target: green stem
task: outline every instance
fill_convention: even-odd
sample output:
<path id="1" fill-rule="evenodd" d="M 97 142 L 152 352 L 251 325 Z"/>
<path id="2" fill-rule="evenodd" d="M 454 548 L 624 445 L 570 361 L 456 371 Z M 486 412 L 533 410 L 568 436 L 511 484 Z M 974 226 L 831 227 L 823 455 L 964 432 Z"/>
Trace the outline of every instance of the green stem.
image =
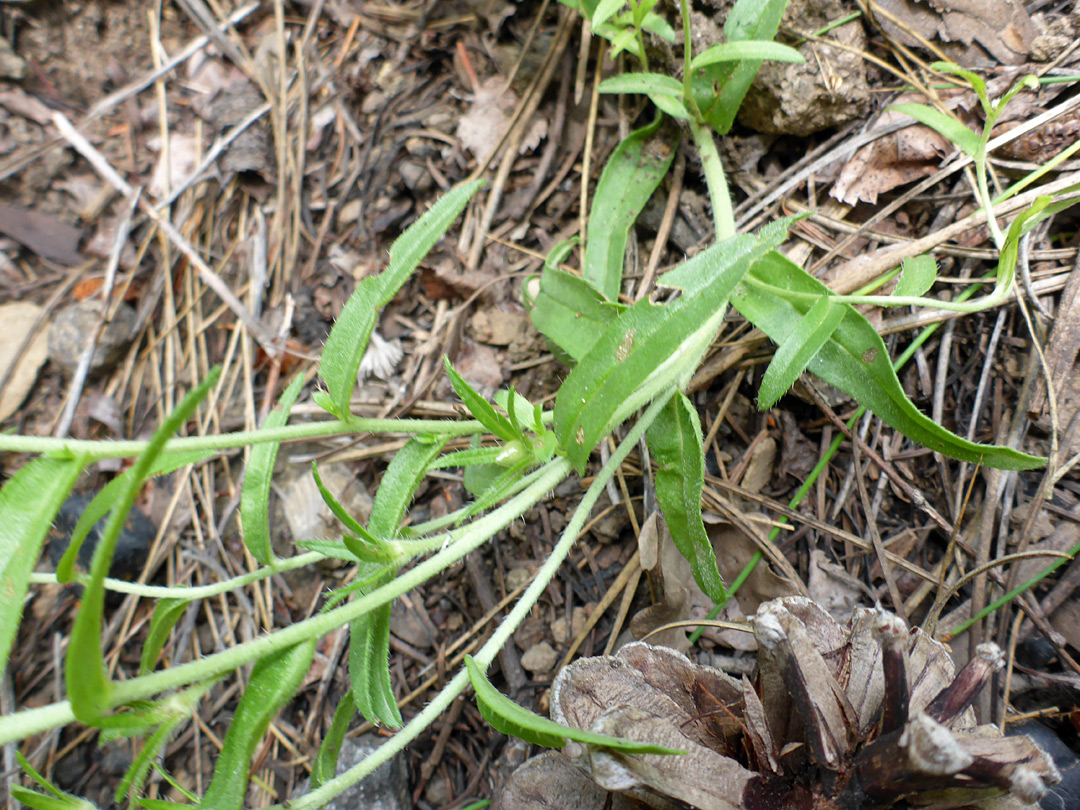
<path id="1" fill-rule="evenodd" d="M 222 451 L 262 443 L 326 437 L 336 435 L 367 432 L 372 433 L 433 434 L 452 436 L 472 435 L 485 432 L 484 426 L 474 420 L 368 419 L 355 418 L 347 421 L 334 420 L 207 436 L 184 437 L 171 439 L 164 445 L 163 453 L 203 451 Z M 148 441 L 95 441 L 12 435 L 0 435 L 0 452 L 21 452 L 72 456 L 85 455 L 94 461 L 110 458 L 137 457 L 148 448 Z"/>
<path id="2" fill-rule="evenodd" d="M 490 638 L 473 658 L 485 670 L 522 621 L 527 616 L 551 581 L 570 550 L 596 502 L 616 471 L 676 391 L 672 389 L 653 402 L 619 445 L 587 490 L 561 537 L 535 578 Z M 381 766 L 429 727 L 469 685 L 468 673 L 463 667 L 429 704 L 407 723 L 397 734 L 362 761 L 305 796 L 273 807 L 269 810 L 313 810 L 324 805 Z"/>
<path id="3" fill-rule="evenodd" d="M 735 221 L 729 192 L 723 167 L 711 129 L 707 124 L 699 123 L 692 116 L 689 124 L 694 141 L 700 156 L 711 204 L 716 241 L 721 242 L 736 236 Z"/>
<path id="4" fill-rule="evenodd" d="M 305 640 L 321 636 L 389 602 L 443 571 L 518 518 L 530 507 L 544 498 L 550 490 L 567 476 L 572 468 L 567 460 L 559 458 L 545 465 L 545 472 L 528 488 L 498 509 L 449 535 L 449 546 L 384 586 L 346 605 L 213 655 L 172 668 L 111 685 L 109 704 L 112 708 L 223 673 Z M 68 700 L 40 708 L 27 710 L 0 718 L 0 745 L 19 740 L 58 725 L 70 723 L 75 719 Z"/>

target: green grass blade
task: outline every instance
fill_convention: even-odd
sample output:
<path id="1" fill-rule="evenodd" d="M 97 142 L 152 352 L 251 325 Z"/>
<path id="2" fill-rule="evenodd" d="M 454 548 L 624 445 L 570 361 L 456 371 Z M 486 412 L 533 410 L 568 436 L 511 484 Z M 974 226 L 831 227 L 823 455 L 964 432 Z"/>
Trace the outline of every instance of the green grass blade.
<path id="1" fill-rule="evenodd" d="M 241 524 L 244 543 L 254 558 L 262 565 L 270 565 L 275 558 L 271 542 L 269 523 L 269 498 L 271 482 L 280 442 L 269 442 L 254 445 L 245 470 L 240 507 Z M 298 374 L 282 394 L 277 407 L 266 416 L 262 428 L 274 428 L 283 426 L 287 423 L 290 411 L 299 394 L 304 382 L 304 374 Z"/>
<path id="2" fill-rule="evenodd" d="M 26 464 L 11 477 L 0 490 L 0 514 L 5 515 L 0 530 L 0 617 L 0 674 L 4 673 L 20 623 L 29 577 L 37 561 L 53 520 L 86 464 L 83 458 L 69 459 L 40 458 Z"/>
<path id="3" fill-rule="evenodd" d="M 672 398 L 645 434 L 648 447 L 658 467 L 655 477 L 656 496 L 676 548 L 689 563 L 695 580 L 703 592 L 715 603 L 722 603 L 728 596 L 719 571 L 712 544 L 707 535 L 701 516 L 701 499 L 704 482 L 704 452 L 701 427 L 696 409 L 685 395 L 680 393 Z"/>
<path id="4" fill-rule="evenodd" d="M 319 374 L 327 386 L 331 405 L 339 418 L 346 419 L 350 416 L 349 404 L 360 363 L 381 310 L 398 292 L 423 258 L 445 233 L 484 181 L 479 180 L 456 187 L 442 197 L 391 245 L 389 265 L 381 274 L 363 280 L 349 299 L 326 340 L 319 367 Z"/>
<path id="5" fill-rule="evenodd" d="M 892 104 L 888 109 L 907 115 L 942 135 L 959 148 L 970 157 L 975 157 L 980 145 L 980 137 L 956 119 L 932 107 L 926 105 L 913 103 Z"/>

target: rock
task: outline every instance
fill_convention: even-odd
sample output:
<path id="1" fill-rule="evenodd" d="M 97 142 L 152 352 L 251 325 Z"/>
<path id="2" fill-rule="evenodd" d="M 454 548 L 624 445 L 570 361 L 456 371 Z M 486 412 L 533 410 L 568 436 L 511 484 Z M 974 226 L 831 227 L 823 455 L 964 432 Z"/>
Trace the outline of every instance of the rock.
<path id="1" fill-rule="evenodd" d="M 554 668 L 558 660 L 558 653 L 546 642 L 540 642 L 527 650 L 521 657 L 521 666 L 529 672 L 537 673 L 548 672 Z"/>
<path id="2" fill-rule="evenodd" d="M 482 343 L 499 346 L 508 346 L 523 332 L 527 330 L 529 321 L 526 312 L 508 312 L 495 308 L 475 312 L 471 320 L 474 337 Z"/>
<path id="3" fill-rule="evenodd" d="M 128 580 L 134 579 L 141 573 L 157 531 L 156 525 L 136 506 L 130 512 L 118 539 L 116 548 L 109 571 L 110 577 Z M 48 535 L 48 557 L 55 567 L 58 563 L 70 543 L 72 534 L 80 517 L 96 493 L 71 494 L 61 506 Z M 79 550 L 76 568 L 88 573 L 92 560 L 93 554 L 107 519 L 107 515 L 97 522 L 91 529 Z"/>
<path id="4" fill-rule="evenodd" d="M 767 61 L 763 63 L 738 113 L 739 121 L 761 132 L 803 136 L 862 117 L 869 109 L 870 95 L 866 77 L 866 63 L 859 53 L 866 49 L 866 36 L 860 20 L 855 20 L 827 32 L 826 37 L 848 46 L 851 50 L 831 46 L 823 42 L 806 42 L 798 48 L 807 61 L 800 64 Z M 791 0 L 785 12 L 783 24 L 807 31 L 814 31 L 850 12 L 854 8 L 839 0 Z"/>
<path id="5" fill-rule="evenodd" d="M 515 590 L 522 585 L 526 583 L 532 578 L 532 574 L 528 569 L 521 567 L 517 567 L 509 570 L 506 576 L 506 588 L 511 591 Z"/>
<path id="6" fill-rule="evenodd" d="M 399 752 L 362 781 L 348 789 L 324 806 L 324 810 L 410 810 L 413 806 L 409 798 L 407 765 L 403 751 Z M 355 738 L 346 738 L 343 742 L 338 759 L 337 774 L 339 775 L 360 762 L 383 744 L 384 740 L 372 734 L 368 734 Z M 309 785 L 306 780 L 294 794 L 295 799 L 309 792 Z"/>
<path id="7" fill-rule="evenodd" d="M 103 315 L 103 302 L 96 300 L 88 300 L 65 307 L 57 314 L 48 334 L 49 359 L 58 366 L 68 376 L 74 373 L 82 354 L 98 327 Z M 136 311 L 126 304 L 121 303 L 99 336 L 90 364 L 90 374 L 98 374 L 107 371 L 121 358 L 131 339 L 130 332 L 136 321 Z"/>
<path id="8" fill-rule="evenodd" d="M 25 73 L 26 64 L 24 60 L 14 52 L 6 37 L 0 37 L 0 78 L 15 80 L 22 79 Z"/>
<path id="9" fill-rule="evenodd" d="M 587 621 L 590 613 L 585 607 L 577 606 L 573 608 L 569 623 L 565 616 L 559 618 L 552 624 L 551 628 L 554 639 L 557 644 L 562 645 L 577 637 Z"/>

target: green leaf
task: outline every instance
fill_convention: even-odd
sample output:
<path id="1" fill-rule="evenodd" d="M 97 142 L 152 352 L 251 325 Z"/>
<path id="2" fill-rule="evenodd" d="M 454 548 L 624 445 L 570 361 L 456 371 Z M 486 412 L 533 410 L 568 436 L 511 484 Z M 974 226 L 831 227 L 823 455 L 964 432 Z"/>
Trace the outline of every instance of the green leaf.
<path id="1" fill-rule="evenodd" d="M 442 450 L 447 440 L 445 436 L 422 435 L 412 438 L 392 459 L 381 479 L 373 502 L 368 524 L 368 531 L 374 536 L 384 540 L 390 540 L 397 536 L 402 519 L 429 467 Z"/>
<path id="2" fill-rule="evenodd" d="M 598 27 L 608 20 L 626 4 L 626 0 L 600 0 L 597 4 L 594 12 L 589 21 L 593 27 Z"/>
<path id="3" fill-rule="evenodd" d="M 59 797 L 45 795 L 17 785 L 11 785 L 11 795 L 23 805 L 34 810 L 97 810 L 94 804 L 84 799 L 68 794 L 63 794 Z"/>
<path id="4" fill-rule="evenodd" d="M 241 526 L 243 538 L 249 552 L 261 565 L 270 565 L 275 559 L 269 531 L 269 498 L 271 482 L 280 442 L 267 442 L 254 445 L 244 474 L 240 507 Z M 298 374 L 282 394 L 277 407 L 266 416 L 262 429 L 269 429 L 283 426 L 287 423 L 290 411 L 300 392 L 304 382 L 304 374 Z"/>
<path id="5" fill-rule="evenodd" d="M 65 678 L 68 697 L 74 716 L 86 725 L 101 725 L 110 706 L 111 689 L 100 646 L 101 642 L 106 578 L 119 537 L 142 484 L 150 473 L 167 440 L 183 426 L 216 383 L 220 375 L 220 367 L 214 367 L 205 380 L 188 393 L 153 435 L 120 491 L 95 549 L 88 581 L 83 592 L 81 605 L 73 626 L 65 659 Z"/>
<path id="6" fill-rule="evenodd" d="M 650 32 L 660 37 L 670 43 L 674 43 L 677 39 L 675 31 L 671 25 L 665 18 L 658 14 L 654 13 L 648 13 L 642 21 L 641 28 Z"/>
<path id="7" fill-rule="evenodd" d="M 487 431 L 506 441 L 511 441 L 519 437 L 508 420 L 498 413 L 494 409 L 453 367 L 448 357 L 444 357 L 444 365 L 452 385 L 455 391 L 473 417 L 483 425 Z"/>
<path id="8" fill-rule="evenodd" d="M 152 671 L 159 655 L 172 629 L 183 614 L 191 600 L 180 598 L 163 598 L 158 601 L 151 619 L 146 639 L 142 649 L 139 674 L 144 675 Z"/>
<path id="9" fill-rule="evenodd" d="M 336 776 L 338 758 L 345 735 L 352 720 L 357 711 L 356 704 L 352 691 L 348 689 L 341 698 L 335 711 L 331 726 L 323 740 L 313 763 L 310 781 L 310 790 L 315 790 Z"/>
<path id="10" fill-rule="evenodd" d="M 896 297 L 919 297 L 925 294 L 934 284 L 937 274 L 937 265 L 935 259 L 931 256 L 925 254 L 918 256 L 903 259 L 901 275 L 892 294 Z"/>
<path id="11" fill-rule="evenodd" d="M 637 93 L 647 95 L 654 105 L 663 112 L 680 120 L 687 120 L 689 116 L 683 101 L 683 88 L 681 83 L 673 77 L 662 74 L 648 73 L 627 73 L 605 79 L 598 87 L 598 91 L 604 93 Z"/>
<path id="12" fill-rule="evenodd" d="M 676 547 L 689 564 L 695 580 L 705 595 L 717 605 L 727 601 L 727 592 L 719 572 L 712 544 L 707 535 L 701 516 L 701 500 L 704 481 L 704 451 L 700 421 L 695 408 L 685 394 L 681 393 L 671 399 L 645 434 L 648 447 L 658 467 L 655 476 L 656 496 Z"/>
<path id="13" fill-rule="evenodd" d="M 391 245 L 389 266 L 380 274 L 363 280 L 349 299 L 326 340 L 319 367 L 319 374 L 327 386 L 331 411 L 342 420 L 350 417 L 349 404 L 360 364 L 380 311 L 398 292 L 423 258 L 445 233 L 484 181 L 478 180 L 457 187 L 443 196 Z M 317 402 L 325 407 L 325 400 L 318 398 Z"/>
<path id="14" fill-rule="evenodd" d="M 823 296 L 809 308 L 777 350 L 763 377 L 759 390 L 758 405 L 760 410 L 768 410 L 788 391 L 805 368 L 835 331 L 844 317 L 844 309 L 830 300 L 831 296 Z"/>
<path id="15" fill-rule="evenodd" d="M 396 558 L 396 553 L 383 538 L 378 537 L 362 526 L 348 513 L 332 493 L 325 487 L 317 468 L 317 463 L 313 461 L 312 466 L 313 477 L 322 499 L 332 513 L 352 534 L 344 534 L 343 541 L 350 552 L 363 561 L 389 561 Z"/>
<path id="16" fill-rule="evenodd" d="M 980 142 L 979 136 L 956 119 L 932 107 L 926 105 L 913 103 L 903 103 L 891 105 L 887 109 L 902 113 L 929 127 L 945 137 L 970 157 L 974 157 L 979 150 Z"/>
<path id="17" fill-rule="evenodd" d="M 432 465 L 431 469 L 445 469 L 458 467 L 465 468 L 481 465 L 494 465 L 498 457 L 504 450 L 504 446 L 488 447 L 479 447 L 450 452 L 438 458 Z"/>
<path id="18" fill-rule="evenodd" d="M 542 717 L 516 704 L 494 688 L 472 656 L 466 655 L 464 661 L 477 698 L 477 704 L 486 721 L 497 730 L 528 742 L 550 748 L 562 748 L 568 740 L 628 754 L 652 754 L 671 755 L 682 754 L 686 752 L 649 743 L 645 743 L 586 731 L 562 725 Z"/>
<path id="19" fill-rule="evenodd" d="M 253 667 L 250 680 L 237 707 L 216 762 L 212 779 L 198 806 L 206 810 L 239 810 L 243 809 L 252 757 L 273 718 L 298 690 L 311 666 L 316 642 L 314 638 L 273 653 L 258 660 Z"/>
<path id="20" fill-rule="evenodd" d="M 57 566 L 57 581 L 66 583 L 74 580 L 79 552 L 90 531 L 109 511 L 133 474 L 134 468 L 131 468 L 112 480 L 97 493 L 81 514 L 72 533 L 71 539 Z M 200 462 L 217 454 L 218 450 L 205 450 L 162 454 L 154 463 L 147 477 L 165 475 L 192 464 Z"/>
<path id="21" fill-rule="evenodd" d="M 708 66 L 694 76 L 691 87 L 694 98 L 709 124 L 722 135 L 730 130 L 738 110 L 762 63 L 754 58 L 738 62 L 722 62 Z M 770 41 L 776 36 L 788 0 L 737 0 L 724 25 L 725 40 L 729 43 L 745 41 Z"/>
<path id="22" fill-rule="evenodd" d="M 512 388 L 499 390 L 494 397 L 496 404 L 520 424 L 524 426 L 537 435 L 543 435 L 545 429 L 542 423 L 535 420 L 536 407 L 530 401 Z"/>
<path id="23" fill-rule="evenodd" d="M 534 326 L 574 361 L 578 361 L 588 353 L 607 327 L 617 316 L 622 307 L 611 303 L 595 288 L 583 278 L 556 268 L 545 268 L 540 280 L 539 294 L 533 299 L 525 299 Z"/>
<path id="24" fill-rule="evenodd" d="M 0 489 L 0 514 L 4 515 L 0 527 L 0 598 L 0 674 L 5 673 L 10 653 L 19 628 L 29 577 L 37 561 L 53 520 L 88 460 L 83 457 L 60 460 L 46 457 L 31 461 L 18 470 Z"/>
<path id="25" fill-rule="evenodd" d="M 403 724 L 394 693 L 389 667 L 389 626 L 392 603 L 386 603 L 353 621 L 350 625 L 349 673 L 357 709 L 370 722 L 396 728 Z"/>
<path id="26" fill-rule="evenodd" d="M 684 290 L 678 300 L 659 307 L 645 298 L 619 315 L 564 382 L 557 396 L 554 412 L 554 431 L 568 458 L 582 475 L 590 453 L 597 443 L 632 412 L 663 391 L 685 387 L 707 349 L 722 320 L 728 298 L 754 259 L 784 240 L 786 229 L 772 228 L 757 235 L 740 235 L 707 249 L 658 279 L 661 284 Z"/>
<path id="27" fill-rule="evenodd" d="M 125 773 L 114 794 L 115 803 L 120 806 L 129 795 L 133 796 L 141 791 L 149 772 L 158 756 L 181 723 L 190 718 L 176 716 L 163 723 L 149 736 Z"/>
<path id="28" fill-rule="evenodd" d="M 1056 201 L 1048 196 L 1039 196 L 1028 208 L 1015 218 L 1011 224 L 999 256 L 994 294 L 1004 296 L 1014 283 L 1020 239 L 1047 218 L 1076 205 L 1078 200 L 1074 197 Z M 1062 193 L 1075 193 L 1080 187 L 1074 185 Z"/>
<path id="29" fill-rule="evenodd" d="M 804 63 L 805 59 L 800 52 L 789 46 L 769 40 L 761 41 L 751 40 L 717 43 L 694 57 L 691 63 L 691 69 L 695 70 L 722 62 L 737 62 L 747 60 L 762 61 L 766 60 L 793 63 Z"/>
<path id="30" fill-rule="evenodd" d="M 351 552 L 343 543 L 339 541 L 313 539 L 311 540 L 296 541 L 295 544 L 299 547 L 318 552 L 329 558 L 341 559 L 349 562 L 356 563 L 361 562 L 361 559 Z"/>
<path id="31" fill-rule="evenodd" d="M 849 305 L 843 304 L 844 317 L 834 333 L 810 362 L 808 368 L 825 381 L 845 391 L 871 410 L 886 423 L 912 440 L 950 457 L 1003 469 L 1032 469 L 1045 465 L 1045 460 L 1007 448 L 973 443 L 956 436 L 922 414 L 906 396 L 893 369 L 880 336 L 864 317 Z M 827 287 L 782 255 L 774 251 L 754 263 L 744 282 L 732 297 L 732 304 L 750 321 L 778 344 L 782 344 L 795 328 L 811 305 L 802 296 L 808 299 L 831 294 Z"/>
<path id="32" fill-rule="evenodd" d="M 677 131 L 672 128 L 661 129 L 662 117 L 658 115 L 653 123 L 628 135 L 615 149 L 606 164 L 597 185 L 588 223 L 583 277 L 612 302 L 617 300 L 620 292 L 626 245 L 630 229 L 670 167 L 678 141 Z"/>

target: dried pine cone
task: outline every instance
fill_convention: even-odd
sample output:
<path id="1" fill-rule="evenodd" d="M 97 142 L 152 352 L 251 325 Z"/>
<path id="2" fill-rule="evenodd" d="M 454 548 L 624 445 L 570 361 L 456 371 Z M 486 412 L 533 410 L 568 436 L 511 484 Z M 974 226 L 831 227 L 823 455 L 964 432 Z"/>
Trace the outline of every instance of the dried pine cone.
<path id="1" fill-rule="evenodd" d="M 807 598 L 790 597 L 763 604 L 752 621 L 759 648 L 757 682 L 737 681 L 720 670 L 694 664 L 675 650 L 634 642 L 613 655 L 582 659 L 565 668 L 554 681 L 551 718 L 565 725 L 688 751 L 684 756 L 630 755 L 576 743 L 529 760 L 515 772 L 501 796 L 503 810 L 642 808 L 717 810 L 846 810 L 901 807 L 1020 809 L 1034 803 L 1061 777 L 1047 755 L 1027 737 L 1002 737 L 994 726 L 976 726 L 970 702 L 1002 662 L 1001 650 L 989 643 L 957 674 L 945 646 L 884 611 L 859 609 L 845 628 Z"/>

